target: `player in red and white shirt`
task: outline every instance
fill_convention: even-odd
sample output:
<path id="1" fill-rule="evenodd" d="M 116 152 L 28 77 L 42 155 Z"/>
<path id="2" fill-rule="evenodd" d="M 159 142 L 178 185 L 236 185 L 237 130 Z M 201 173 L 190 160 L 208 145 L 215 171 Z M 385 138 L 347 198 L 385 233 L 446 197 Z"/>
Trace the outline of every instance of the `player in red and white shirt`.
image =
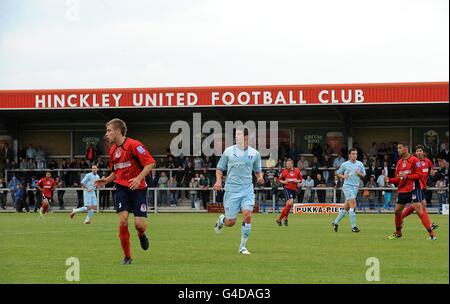
<path id="1" fill-rule="evenodd" d="M 288 218 L 294 199 L 297 195 L 298 188 L 298 184 L 302 182 L 302 176 L 300 171 L 298 168 L 294 168 L 293 161 L 291 158 L 286 161 L 286 168 L 283 170 L 277 180 L 282 184 L 284 184 L 283 192 L 286 200 L 286 204 L 280 215 L 276 221 L 276 222 L 280 227 L 284 217 L 284 225 L 288 227 Z"/>
<path id="2" fill-rule="evenodd" d="M 48 212 L 49 205 L 53 200 L 53 192 L 56 187 L 56 185 L 55 181 L 52 177 L 51 171 L 47 171 L 45 177 L 39 180 L 37 184 L 36 185 L 37 189 L 41 192 L 42 198 L 42 205 L 39 210 L 40 217 L 42 218 L 44 214 Z"/>
<path id="3" fill-rule="evenodd" d="M 105 138 L 113 145 L 110 149 L 110 167 L 112 172 L 108 177 L 104 177 L 95 182 L 95 187 L 102 187 L 114 181 L 116 185 L 116 211 L 119 215 L 120 221 L 119 236 L 124 254 L 124 258 L 121 264 L 131 264 L 132 260 L 130 252 L 130 234 L 128 228 L 128 218 L 130 212 L 134 213 L 134 222 L 138 235 L 142 249 L 147 250 L 149 247 L 149 241 L 145 233 L 147 226 L 146 220 L 147 214 L 147 186 L 145 178 L 155 166 L 156 162 L 142 143 L 136 140 L 126 137 L 127 128 L 124 121 L 116 118 L 110 121 L 106 125 L 106 131 Z"/>
<path id="4" fill-rule="evenodd" d="M 427 189 L 427 182 L 430 175 L 433 176 L 436 174 L 433 168 L 433 164 L 430 159 L 428 159 L 425 155 L 424 147 L 421 145 L 417 145 L 415 154 L 417 158 L 421 161 L 422 167 L 422 176 L 420 180 L 420 184 L 422 191 L 422 209 L 424 213 L 427 213 L 426 206 L 426 201 L 425 197 Z M 402 214 L 402 220 L 408 216 L 414 212 L 414 206 L 410 205 L 405 208 Z M 432 222 L 432 229 L 435 230 L 439 226 Z"/>
<path id="5" fill-rule="evenodd" d="M 386 177 L 386 181 L 398 186 L 398 193 L 397 204 L 395 210 L 395 220 L 396 232 L 387 238 L 392 239 L 401 238 L 402 234 L 401 230 L 403 221 L 402 214 L 405 205 L 411 203 L 421 220 L 423 225 L 430 235 L 430 240 L 436 240 L 434 232 L 432 229 L 429 217 L 427 213 L 423 212 L 422 205 L 422 192 L 420 184 L 420 181 L 422 177 L 422 164 L 420 160 L 409 153 L 408 145 L 404 143 L 399 143 L 397 149 L 400 156 L 396 166 L 395 177 L 390 179 Z"/>

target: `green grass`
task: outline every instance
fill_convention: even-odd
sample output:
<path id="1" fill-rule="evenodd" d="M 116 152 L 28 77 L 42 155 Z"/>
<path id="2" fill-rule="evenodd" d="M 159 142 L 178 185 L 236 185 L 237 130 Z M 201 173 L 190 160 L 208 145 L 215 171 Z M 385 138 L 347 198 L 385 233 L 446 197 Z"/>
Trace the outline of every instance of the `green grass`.
<path id="1" fill-rule="evenodd" d="M 365 274 L 368 268 L 365 264 L 367 257 L 377 257 L 380 262 L 381 283 L 449 283 L 449 267 L 448 216 L 431 215 L 432 220 L 441 225 L 437 231 L 438 241 L 427 241 L 427 234 L 416 215 L 406 218 L 403 239 L 389 240 L 385 237 L 393 231 L 393 215 L 370 215 L 358 214 L 357 218 L 361 233 L 357 234 L 351 232 L 348 217 L 342 220 L 339 233 L 333 232 L 330 223 L 335 215 L 290 215 L 290 227 L 277 227 L 274 215 L 255 214 L 248 249 L 253 253 L 249 256 L 239 255 L 237 251 L 240 239 L 240 225 L 226 229 L 218 236 L 212 230 L 218 214 L 149 214 L 150 251 L 141 251 L 135 230 L 131 229 L 131 251 L 134 261 L 132 265 L 121 265 L 122 253 L 118 236 L 118 215 L 110 214 L 95 214 L 91 225 L 83 225 L 84 213 L 70 220 L 67 214 L 49 214 L 45 220 L 40 220 L 37 214 L 0 214 L 0 283 L 68 283 L 65 279 L 66 268 L 65 262 L 68 257 L 76 257 L 80 260 L 81 283 L 308 283 L 366 283 Z"/>

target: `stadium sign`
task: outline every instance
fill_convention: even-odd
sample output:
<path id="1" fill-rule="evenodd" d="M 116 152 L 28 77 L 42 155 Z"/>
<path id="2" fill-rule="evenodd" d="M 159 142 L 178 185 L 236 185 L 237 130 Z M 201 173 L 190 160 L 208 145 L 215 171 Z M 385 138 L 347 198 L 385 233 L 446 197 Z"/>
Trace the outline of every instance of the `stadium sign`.
<path id="1" fill-rule="evenodd" d="M 310 213 L 315 214 L 328 214 L 339 213 L 340 209 L 341 209 L 345 206 L 342 204 L 318 204 L 309 203 L 305 204 L 294 204 L 293 207 L 293 213 L 296 214 Z"/>
<path id="2" fill-rule="evenodd" d="M 390 104 L 448 103 L 448 82 L 429 82 L 427 83 L 396 83 L 374 84 L 310 85 L 265 86 L 201 87 L 157 88 L 95 89 L 28 90 L 0 90 L 0 109 L 93 109 L 138 108 L 207 107 L 256 106 L 293 106 L 316 105 L 355 105 Z"/>

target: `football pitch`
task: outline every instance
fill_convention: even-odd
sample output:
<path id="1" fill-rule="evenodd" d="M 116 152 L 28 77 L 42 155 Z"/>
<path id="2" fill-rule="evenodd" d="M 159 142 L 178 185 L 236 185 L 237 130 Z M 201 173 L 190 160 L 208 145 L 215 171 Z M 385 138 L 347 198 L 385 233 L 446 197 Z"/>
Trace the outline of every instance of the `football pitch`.
<path id="1" fill-rule="evenodd" d="M 95 214 L 91 225 L 82 224 L 86 214 L 78 214 L 72 221 L 66 213 L 54 213 L 41 220 L 37 214 L 0 214 L 0 283 L 73 283 L 66 280 L 66 258 L 76 257 L 80 264 L 80 281 L 75 283 L 200 283 L 266 283 L 401 283 L 449 283 L 449 255 L 448 216 L 430 214 L 431 220 L 439 224 L 436 241 L 427 241 L 428 236 L 416 215 L 412 215 L 405 220 L 402 239 L 388 240 L 387 236 L 393 232 L 393 214 L 358 214 L 357 219 L 361 232 L 352 234 L 347 216 L 341 223 L 338 234 L 333 231 L 330 223 L 336 215 L 291 215 L 288 228 L 275 225 L 275 214 L 254 214 L 251 234 L 247 246 L 252 254 L 247 256 L 237 254 L 240 237 L 240 224 L 224 230 L 219 236 L 212 230 L 218 214 L 165 213 L 149 214 L 150 249 L 146 252 L 141 249 L 134 228 L 130 220 L 131 253 L 134 260 L 132 265 L 120 265 L 123 256 L 118 235 L 118 216 L 113 213 Z M 372 265 L 366 265 L 366 260 L 372 256 L 379 260 L 380 281 L 368 282 L 365 274 Z M 239 215 L 237 224 L 241 222 L 243 215 Z"/>

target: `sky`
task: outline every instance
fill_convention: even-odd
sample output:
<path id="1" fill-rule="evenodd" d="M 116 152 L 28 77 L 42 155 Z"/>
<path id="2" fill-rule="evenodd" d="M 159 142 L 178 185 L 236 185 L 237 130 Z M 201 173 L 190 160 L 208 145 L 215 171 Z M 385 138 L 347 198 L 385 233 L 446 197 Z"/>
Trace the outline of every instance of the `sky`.
<path id="1" fill-rule="evenodd" d="M 0 89 L 103 88 L 169 87 L 188 86 L 267 85 L 449 81 L 449 0 L 385 0 L 371 1 L 353 0 L 277 1 L 255 0 L 203 0 L 181 1 L 159 0 L 144 1 L 92 0 L 0 0 Z"/>

